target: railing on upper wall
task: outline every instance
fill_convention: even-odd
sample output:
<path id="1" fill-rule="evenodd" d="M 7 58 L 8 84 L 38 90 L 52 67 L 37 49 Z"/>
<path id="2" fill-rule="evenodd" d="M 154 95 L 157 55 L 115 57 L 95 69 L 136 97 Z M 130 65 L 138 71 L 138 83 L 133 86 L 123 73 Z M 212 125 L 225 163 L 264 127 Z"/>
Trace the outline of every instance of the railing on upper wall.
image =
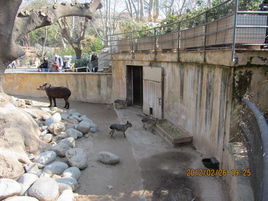
<path id="1" fill-rule="evenodd" d="M 239 0 L 228 0 L 215 7 L 209 9 L 202 13 L 191 18 L 182 20 L 168 25 L 140 31 L 115 34 L 109 36 L 109 47 L 111 53 L 115 53 L 128 52 L 133 54 L 140 51 L 150 51 L 154 52 L 165 51 L 173 51 L 177 52 L 195 50 L 202 50 L 224 48 L 232 48 L 232 61 L 236 62 L 236 57 L 235 52 L 237 48 L 242 48 L 250 46 L 258 46 L 260 47 L 268 45 L 268 19 L 267 21 L 268 11 L 240 11 L 239 6 Z"/>

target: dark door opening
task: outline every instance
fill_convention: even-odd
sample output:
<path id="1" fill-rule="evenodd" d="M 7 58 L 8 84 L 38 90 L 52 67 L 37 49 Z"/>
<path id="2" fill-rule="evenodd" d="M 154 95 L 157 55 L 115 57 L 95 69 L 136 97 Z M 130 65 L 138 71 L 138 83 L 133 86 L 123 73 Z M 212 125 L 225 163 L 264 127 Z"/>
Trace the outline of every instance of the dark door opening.
<path id="1" fill-rule="evenodd" d="M 142 106 L 143 102 L 143 80 L 142 67 L 140 66 L 127 66 L 127 100 L 129 105 L 135 105 Z"/>

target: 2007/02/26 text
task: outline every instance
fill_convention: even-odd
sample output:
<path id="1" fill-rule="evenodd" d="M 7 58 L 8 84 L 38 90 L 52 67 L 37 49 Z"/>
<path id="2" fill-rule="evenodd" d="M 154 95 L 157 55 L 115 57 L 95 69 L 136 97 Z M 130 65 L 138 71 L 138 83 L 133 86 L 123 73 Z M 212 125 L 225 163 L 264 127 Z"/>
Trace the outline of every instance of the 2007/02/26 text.
<path id="1" fill-rule="evenodd" d="M 216 170 L 212 169 L 186 169 L 185 172 L 186 172 L 186 176 L 191 176 L 189 177 L 196 176 L 229 176 L 227 175 L 236 176 L 251 176 L 252 174 L 252 173 L 251 169 L 233 169 L 229 170 L 225 169 L 220 169 Z"/>

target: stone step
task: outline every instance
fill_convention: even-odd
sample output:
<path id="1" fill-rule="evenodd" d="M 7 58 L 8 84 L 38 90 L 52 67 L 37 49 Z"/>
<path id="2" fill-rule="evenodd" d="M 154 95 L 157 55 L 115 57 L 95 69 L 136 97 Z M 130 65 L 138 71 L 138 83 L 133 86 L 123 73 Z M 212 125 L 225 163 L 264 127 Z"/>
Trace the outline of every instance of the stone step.
<path id="1" fill-rule="evenodd" d="M 187 145 L 192 144 L 192 136 L 190 136 L 188 132 L 183 129 L 179 128 L 171 123 L 165 120 L 163 121 L 159 121 L 161 122 L 157 123 L 153 130 L 153 132 L 159 135 L 164 139 L 170 144 L 174 146 L 183 145 Z"/>

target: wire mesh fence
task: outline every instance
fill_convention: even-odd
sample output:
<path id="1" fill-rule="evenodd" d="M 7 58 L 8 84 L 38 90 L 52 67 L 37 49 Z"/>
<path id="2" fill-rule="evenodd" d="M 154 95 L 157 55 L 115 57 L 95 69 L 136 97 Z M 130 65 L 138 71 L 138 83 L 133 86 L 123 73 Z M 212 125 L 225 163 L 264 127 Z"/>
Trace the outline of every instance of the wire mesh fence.
<path id="1" fill-rule="evenodd" d="M 242 111 L 241 112 L 242 122 L 241 120 L 240 125 L 242 140 L 247 149 L 247 152 L 249 160 L 249 166 L 252 174 L 251 179 L 251 186 L 253 190 L 254 194 L 254 200 L 262 200 L 262 190 L 263 172 L 263 155 L 262 144 L 261 133 L 256 118 L 251 110 L 245 105 Z"/>

